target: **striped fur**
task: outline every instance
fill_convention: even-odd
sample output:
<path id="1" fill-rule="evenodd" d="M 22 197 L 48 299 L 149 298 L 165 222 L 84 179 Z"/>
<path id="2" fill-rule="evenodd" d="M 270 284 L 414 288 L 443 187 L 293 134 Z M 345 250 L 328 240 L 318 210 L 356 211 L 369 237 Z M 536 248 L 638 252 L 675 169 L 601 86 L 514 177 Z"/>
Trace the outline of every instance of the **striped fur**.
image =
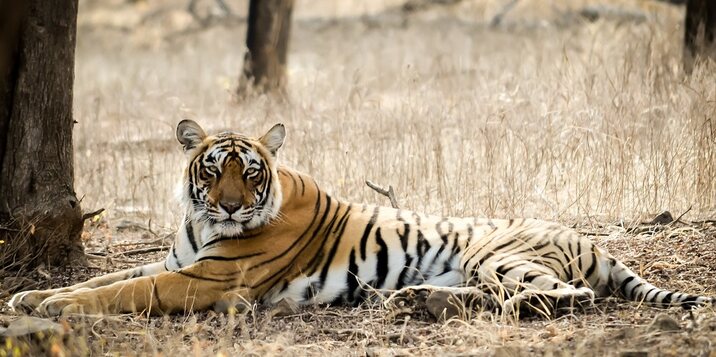
<path id="1" fill-rule="evenodd" d="M 210 309 L 226 310 L 241 300 L 274 303 L 286 298 L 302 303 L 358 304 L 376 291 L 399 291 L 387 300 L 418 286 L 428 286 L 435 290 L 480 292 L 492 296 L 504 313 L 512 313 L 534 304 L 535 297 L 547 311 L 565 301 L 569 304 L 593 303 L 595 297 L 620 296 L 625 299 L 661 306 L 677 305 L 686 308 L 713 303 L 712 298 L 662 290 L 651 285 L 590 240 L 559 224 L 531 219 L 500 220 L 496 219 L 439 217 L 385 207 L 346 203 L 323 192 L 311 177 L 276 164 L 276 154 L 285 134 L 281 125 L 257 139 L 230 132 L 208 137 L 195 122 L 184 121 L 178 126 L 177 137 L 184 146 L 189 161 L 185 175 L 184 195 L 186 214 L 170 252 L 165 261 L 96 278 L 68 288 L 18 293 L 9 303 L 14 309 L 34 310 L 51 316 L 72 312 L 93 313 L 116 313 L 141 311 L 156 313 Z"/>

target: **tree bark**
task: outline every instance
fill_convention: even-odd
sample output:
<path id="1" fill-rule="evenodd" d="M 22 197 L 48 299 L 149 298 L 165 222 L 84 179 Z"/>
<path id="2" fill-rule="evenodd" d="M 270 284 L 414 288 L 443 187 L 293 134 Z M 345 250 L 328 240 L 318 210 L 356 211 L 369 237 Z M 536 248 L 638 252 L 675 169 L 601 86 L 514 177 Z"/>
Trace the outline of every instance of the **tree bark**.
<path id="1" fill-rule="evenodd" d="M 78 0 L 5 0 L 0 5 L 2 40 L 0 47 L 0 241 L 0 269 L 16 269 L 29 268 L 41 263 L 60 265 L 83 256 L 80 238 L 83 221 L 79 202 L 74 191 L 72 136 L 73 123 L 72 110 L 77 6 Z"/>
<path id="2" fill-rule="evenodd" d="M 248 50 L 245 56 L 243 70 L 238 90 L 240 95 L 252 90 L 259 92 L 267 92 L 281 89 L 285 83 L 288 46 L 290 34 L 290 28 L 293 0 L 251 0 L 249 7 L 248 25 L 246 41 L 246 45 Z"/>
<path id="3" fill-rule="evenodd" d="M 716 59 L 716 1 L 712 0 L 688 0 L 686 8 L 684 44 L 684 52 L 683 56 L 684 68 L 687 73 L 691 73 L 695 64 L 700 61 L 709 58 Z"/>

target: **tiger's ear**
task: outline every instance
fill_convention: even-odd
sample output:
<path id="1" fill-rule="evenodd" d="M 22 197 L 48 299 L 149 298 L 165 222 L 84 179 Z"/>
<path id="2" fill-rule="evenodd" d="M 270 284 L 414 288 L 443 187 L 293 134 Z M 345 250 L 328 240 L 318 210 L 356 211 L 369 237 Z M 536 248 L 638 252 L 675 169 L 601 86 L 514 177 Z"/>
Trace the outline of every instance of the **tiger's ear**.
<path id="1" fill-rule="evenodd" d="M 276 155 L 278 149 L 283 145 L 286 134 L 285 128 L 283 124 L 276 124 L 265 134 L 258 140 L 270 151 L 272 155 Z"/>
<path id="2" fill-rule="evenodd" d="M 192 149 L 199 145 L 203 140 L 207 136 L 203 129 L 195 122 L 192 120 L 187 119 L 183 120 L 177 125 L 176 134 L 178 140 L 184 147 L 184 152 Z"/>

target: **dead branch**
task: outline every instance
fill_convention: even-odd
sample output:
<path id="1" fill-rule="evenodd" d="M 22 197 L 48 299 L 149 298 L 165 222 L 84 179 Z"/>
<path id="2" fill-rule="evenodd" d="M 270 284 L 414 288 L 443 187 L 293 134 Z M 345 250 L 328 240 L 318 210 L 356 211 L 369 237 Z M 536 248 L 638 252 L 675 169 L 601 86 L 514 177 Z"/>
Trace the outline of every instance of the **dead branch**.
<path id="1" fill-rule="evenodd" d="M 82 221 L 85 221 L 99 215 L 105 211 L 105 209 L 103 208 L 101 208 L 97 210 L 92 212 L 82 214 Z"/>
<path id="2" fill-rule="evenodd" d="M 393 186 L 389 185 L 387 190 L 370 181 L 371 180 L 366 180 L 365 182 L 370 188 L 374 190 L 378 193 L 389 198 L 392 207 L 398 209 L 399 207 L 394 191 Z"/>
<path id="3" fill-rule="evenodd" d="M 690 212 L 693 206 L 689 206 L 689 208 L 674 220 L 672 223 L 680 222 L 681 218 L 683 218 L 686 214 Z"/>

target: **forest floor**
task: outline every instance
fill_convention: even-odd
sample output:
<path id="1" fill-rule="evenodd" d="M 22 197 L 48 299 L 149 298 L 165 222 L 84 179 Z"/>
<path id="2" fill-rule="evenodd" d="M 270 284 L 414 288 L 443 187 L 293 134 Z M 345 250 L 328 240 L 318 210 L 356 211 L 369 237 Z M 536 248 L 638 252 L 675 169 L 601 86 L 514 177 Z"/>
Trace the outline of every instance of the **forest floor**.
<path id="1" fill-rule="evenodd" d="M 104 208 L 105 213 L 86 223 L 84 234 L 88 266 L 41 267 L 25 278 L 6 271 L 0 277 L 0 330 L 23 318 L 5 305 L 14 291 L 65 286 L 99 275 L 163 259 L 182 214 L 174 194 L 185 161 L 173 134 L 179 119 L 194 118 L 212 132 L 229 128 L 255 135 L 282 121 L 289 132 L 281 154 L 282 163 L 311 174 L 328 191 L 351 202 L 389 202 L 365 186 L 365 179 L 394 187 L 401 207 L 450 216 L 532 217 L 561 222 L 590 237 L 656 286 L 691 293 L 716 296 L 716 124 L 716 71 L 705 65 L 686 78 L 681 71 L 682 7 L 638 0 L 524 0 L 494 22 L 509 0 L 471 1 L 407 10 L 401 0 L 297 0 L 292 30 L 285 98 L 236 96 L 235 91 L 243 57 L 247 1 L 228 2 L 234 13 L 226 15 L 210 0 L 200 0 L 194 15 L 179 1 L 80 0 L 75 73 L 75 188 L 86 212 Z M 608 298 L 590 309 L 550 318 L 528 318 L 516 322 L 489 312 L 439 322 L 423 311 L 393 318 L 379 305 L 303 307 L 287 316 L 272 307 L 258 306 L 233 316 L 210 312 L 159 317 L 133 315 L 53 318 L 55 334 L 0 342 L 0 356 L 39 353 L 62 355 L 469 355 L 530 356 L 535 355 L 716 356 L 716 313 L 711 307 L 697 310 L 658 309 Z M 652 220 L 665 209 L 673 213 L 672 219 Z"/>
<path id="2" fill-rule="evenodd" d="M 249 310 L 232 316 L 211 312 L 155 317 L 133 315 L 66 317 L 56 319 L 62 326 L 61 333 L 43 337 L 22 338 L 0 347 L 0 351 L 44 352 L 56 355 L 170 355 L 366 355 L 385 356 L 408 355 L 493 355 L 497 356 L 570 355 L 599 356 L 609 355 L 630 356 L 664 355 L 669 356 L 706 356 L 716 354 L 716 313 L 711 307 L 689 312 L 678 308 L 658 309 L 611 298 L 597 303 L 593 308 L 551 318 L 533 317 L 514 322 L 490 312 L 475 312 L 470 316 L 437 322 L 426 310 L 389 318 L 389 312 L 382 307 L 369 304 L 357 307 L 323 306 L 303 307 L 293 311 L 265 306 L 255 306 Z M 623 224 L 575 228 L 594 237 L 594 241 L 611 251 L 642 276 L 658 286 L 700 294 L 716 295 L 716 222 L 666 222 L 659 224 L 631 224 L 628 233 Z M 88 243 L 87 251 L 92 254 L 89 267 L 66 269 L 38 269 L 32 276 L 24 278 L 6 277 L 4 281 L 30 288 L 60 287 L 82 281 L 94 276 L 163 259 L 163 252 L 140 253 L 138 249 L 167 247 L 156 242 L 165 234 L 152 231 L 143 223 L 124 221 L 117 224 L 120 232 L 115 232 L 112 245 Z M 0 297 L 0 325 L 8 325 L 20 317 L 7 309 L 8 294 Z M 96 237 L 108 233 L 107 224 L 101 221 L 88 226 L 87 233 Z"/>

